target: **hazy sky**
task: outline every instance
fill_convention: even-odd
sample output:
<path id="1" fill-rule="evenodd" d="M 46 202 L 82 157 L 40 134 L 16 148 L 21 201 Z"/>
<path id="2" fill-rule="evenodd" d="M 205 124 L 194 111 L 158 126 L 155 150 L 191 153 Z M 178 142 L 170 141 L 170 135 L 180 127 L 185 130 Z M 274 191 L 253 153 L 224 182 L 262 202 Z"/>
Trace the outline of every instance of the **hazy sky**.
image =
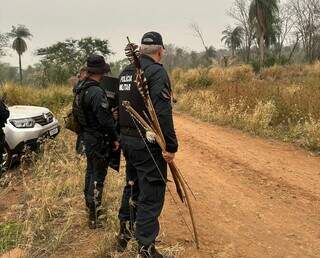
<path id="1" fill-rule="evenodd" d="M 92 0 L 88 1 L 78 0 L 0 0 L 0 32 L 8 32 L 12 25 L 22 24 L 27 26 L 34 36 L 28 44 L 29 50 L 23 57 L 24 66 L 36 62 L 37 58 L 33 56 L 34 50 L 68 38 L 79 38 L 87 36 L 92 36 L 110 40 L 111 49 L 117 54 L 110 59 L 115 60 L 124 57 L 123 51 L 127 35 L 135 42 L 139 42 L 143 33 L 152 30 L 162 33 L 165 43 L 173 43 L 178 46 L 196 50 L 202 50 L 202 46 L 199 40 L 193 37 L 189 27 L 189 23 L 198 22 L 205 36 L 207 43 L 216 47 L 221 47 L 221 31 L 232 22 L 226 13 L 234 0 L 196 0 L 191 1 L 173 0 L 161 0 L 157 1 L 147 0 L 116 0 L 110 1 L 104 0 Z M 17 66 L 17 58 L 14 53 L 10 53 L 11 57 L 0 59 Z"/>

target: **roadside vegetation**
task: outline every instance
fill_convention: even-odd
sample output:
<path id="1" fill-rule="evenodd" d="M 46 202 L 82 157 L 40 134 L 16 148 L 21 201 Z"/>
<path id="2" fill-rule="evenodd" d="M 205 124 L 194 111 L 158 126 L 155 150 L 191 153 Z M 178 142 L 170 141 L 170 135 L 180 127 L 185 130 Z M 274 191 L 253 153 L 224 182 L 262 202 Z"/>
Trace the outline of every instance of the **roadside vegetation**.
<path id="1" fill-rule="evenodd" d="M 172 75 L 174 88 L 178 101 L 177 108 L 203 120 L 221 125 L 225 125 L 244 130 L 257 135 L 272 137 L 297 144 L 312 151 L 320 152 L 320 87 L 319 83 L 320 75 L 320 62 L 313 65 L 276 66 L 264 69 L 259 76 L 255 74 L 250 66 L 241 66 L 224 69 L 220 68 L 183 70 L 177 68 Z"/>

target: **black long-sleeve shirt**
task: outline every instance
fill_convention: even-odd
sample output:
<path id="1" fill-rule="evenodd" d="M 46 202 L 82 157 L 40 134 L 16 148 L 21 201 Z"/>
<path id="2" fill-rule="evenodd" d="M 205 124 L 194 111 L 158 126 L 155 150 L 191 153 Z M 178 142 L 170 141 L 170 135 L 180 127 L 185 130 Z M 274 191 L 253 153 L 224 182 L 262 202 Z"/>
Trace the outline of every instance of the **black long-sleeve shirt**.
<path id="1" fill-rule="evenodd" d="M 164 136 L 166 143 L 166 151 L 173 153 L 177 152 L 178 148 L 178 142 L 175 131 L 174 127 L 172 111 L 171 91 L 171 85 L 169 77 L 166 71 L 161 64 L 157 63 L 149 56 L 143 55 L 141 58 L 141 64 L 145 74 L 148 83 L 150 95 Z"/>
<path id="2" fill-rule="evenodd" d="M 84 128 L 84 131 L 91 132 L 95 131 L 104 134 L 108 134 L 112 141 L 118 141 L 119 137 L 117 132 L 111 111 L 109 105 L 105 91 L 100 87 L 98 82 L 89 79 L 85 82 L 84 87 L 89 84 L 91 85 L 85 89 L 85 94 L 83 98 L 83 106 L 85 110 L 85 114 L 87 122 L 88 122 L 88 126 Z"/>

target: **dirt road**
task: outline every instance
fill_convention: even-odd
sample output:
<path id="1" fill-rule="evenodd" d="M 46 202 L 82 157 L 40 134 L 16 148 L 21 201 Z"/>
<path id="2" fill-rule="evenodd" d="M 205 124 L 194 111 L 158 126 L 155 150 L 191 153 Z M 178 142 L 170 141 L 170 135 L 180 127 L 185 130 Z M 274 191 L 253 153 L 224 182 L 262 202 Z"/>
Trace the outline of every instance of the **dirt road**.
<path id="1" fill-rule="evenodd" d="M 173 245 L 178 242 L 187 249 L 182 257 L 313 257 L 320 257 L 320 158 L 312 156 L 306 152 L 289 145 L 263 139 L 255 138 L 235 130 L 210 125 L 194 120 L 186 115 L 176 114 L 175 121 L 181 148 L 177 158 L 177 163 L 196 194 L 197 201 L 193 202 L 197 220 L 201 244 L 201 251 L 196 251 L 191 241 L 190 233 L 184 224 L 171 197 L 167 195 L 166 207 L 161 220 L 163 235 L 160 240 Z M 184 216 L 188 217 L 187 210 L 182 207 Z M 175 187 L 171 186 L 172 192 Z"/>
<path id="2" fill-rule="evenodd" d="M 180 143 L 180 149 L 176 161 L 196 195 L 197 199 L 193 204 L 197 221 L 201 245 L 200 251 L 196 250 L 189 232 L 182 219 L 168 191 L 166 198 L 166 204 L 161 219 L 161 235 L 159 239 L 165 244 L 159 246 L 172 246 L 185 251 L 178 257 L 201 257 L 233 258 L 244 257 L 257 258 L 270 257 L 274 258 L 295 257 L 320 257 L 320 157 L 314 157 L 307 152 L 290 145 L 264 139 L 256 138 L 235 130 L 215 126 L 200 122 L 182 114 L 176 114 L 175 122 Z M 87 257 L 91 250 L 84 244 L 83 239 L 92 243 L 102 235 L 88 232 L 83 232 L 81 241 L 76 241 L 75 251 L 68 251 L 68 255 L 63 254 L 61 257 Z M 0 217 L 4 214 L 9 212 L 9 204 L 13 205 L 18 203 L 19 197 L 23 190 L 10 192 L 10 198 L 0 199 Z M 184 217 L 188 219 L 188 212 L 186 208 L 179 204 Z M 170 184 L 170 188 L 175 195 L 174 185 Z M 51 257 L 60 257 L 59 254 Z"/>

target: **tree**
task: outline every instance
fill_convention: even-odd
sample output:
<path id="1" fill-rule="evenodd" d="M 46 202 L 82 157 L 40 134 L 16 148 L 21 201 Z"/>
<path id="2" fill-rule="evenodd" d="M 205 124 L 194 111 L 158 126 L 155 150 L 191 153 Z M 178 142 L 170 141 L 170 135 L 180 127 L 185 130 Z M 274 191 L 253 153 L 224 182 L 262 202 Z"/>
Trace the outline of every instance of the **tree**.
<path id="1" fill-rule="evenodd" d="M 223 42 L 224 42 L 227 47 L 231 50 L 233 59 L 235 56 L 235 51 L 240 47 L 241 47 L 243 39 L 243 29 L 241 26 L 237 26 L 237 27 L 233 29 L 229 26 L 228 25 L 227 29 L 222 32 L 223 36 L 221 40 Z"/>
<path id="2" fill-rule="evenodd" d="M 265 48 L 269 46 L 276 41 L 276 25 L 278 21 L 279 15 L 279 5 L 278 7 L 279 1 L 277 0 L 252 0 L 250 7 L 249 14 L 249 18 L 251 22 L 255 27 L 257 36 L 257 40 L 259 45 L 260 55 L 260 66 L 264 66 Z"/>
<path id="3" fill-rule="evenodd" d="M 320 30 L 320 0 L 290 0 L 289 4 L 292 9 L 295 22 L 295 28 L 297 33 L 301 39 L 305 53 L 307 61 L 312 62 L 316 60 L 318 55 L 318 51 Z"/>
<path id="4" fill-rule="evenodd" d="M 87 57 L 92 54 L 100 54 L 106 58 L 114 53 L 110 50 L 109 41 L 91 37 L 87 37 L 79 40 L 73 39 L 68 39 L 62 42 L 59 42 L 45 48 L 41 48 L 36 51 L 37 55 L 41 56 L 41 62 L 45 75 L 49 78 L 49 82 L 57 83 L 59 84 L 64 83 L 67 79 L 76 74 L 85 64 Z"/>
<path id="5" fill-rule="evenodd" d="M 227 13 L 229 16 L 236 20 L 237 24 L 235 25 L 242 27 L 243 31 L 243 35 L 244 49 L 245 54 L 244 54 L 246 62 L 249 63 L 251 58 L 251 49 L 253 42 L 254 37 L 255 35 L 254 31 L 254 27 L 249 18 L 249 14 L 250 2 L 252 0 L 235 0 L 233 5 L 232 7 Z"/>
<path id="6" fill-rule="evenodd" d="M 292 31 L 292 30 L 294 26 L 294 22 L 292 9 L 287 2 L 283 4 L 281 4 L 279 11 L 279 17 L 276 32 L 277 30 L 277 40 L 276 49 L 278 56 L 279 60 L 280 59 L 282 55 L 282 51 L 285 45 L 286 41 L 288 41 L 288 37 Z"/>
<path id="7" fill-rule="evenodd" d="M 191 30 L 193 31 L 195 37 L 199 39 L 200 39 L 201 42 L 206 52 L 208 49 L 208 47 L 206 43 L 204 38 L 203 33 L 200 27 L 197 23 L 194 22 L 189 25 Z"/>
<path id="8" fill-rule="evenodd" d="M 204 57 L 206 60 L 206 66 L 211 65 L 212 63 L 212 59 L 216 57 L 216 52 L 214 47 L 212 46 L 208 46 L 205 41 L 203 33 L 200 27 L 197 23 L 193 22 L 195 23 L 191 23 L 189 26 L 192 31 L 194 36 L 200 40 L 205 50 Z"/>
<path id="9" fill-rule="evenodd" d="M 97 38 L 88 37 L 84 38 L 80 39 L 82 40 L 77 41 L 79 51 L 81 51 L 82 56 L 78 56 L 84 59 L 80 60 L 81 62 L 85 62 L 85 60 L 89 55 L 97 53 L 104 56 L 106 58 L 113 53 L 110 49 L 109 42 L 108 40 L 104 40 Z"/>
<path id="10" fill-rule="evenodd" d="M 27 27 L 23 25 L 18 25 L 17 27 L 13 26 L 11 32 L 7 35 L 14 40 L 13 41 L 12 47 L 17 53 L 19 57 L 19 68 L 20 80 L 20 84 L 22 84 L 22 70 L 21 57 L 24 52 L 26 52 L 27 48 L 27 45 L 25 39 L 31 39 L 32 35 Z"/>
<path id="11" fill-rule="evenodd" d="M 9 66 L 11 65 L 7 63 L 0 63 L 0 85 L 8 81 L 17 81 L 18 79 L 18 72 L 16 67 Z"/>
<path id="12" fill-rule="evenodd" d="M 7 35 L 0 32 L 0 57 L 5 56 L 6 52 L 5 49 L 8 45 L 8 39 Z"/>
<path id="13" fill-rule="evenodd" d="M 113 62 L 110 63 L 111 71 L 111 75 L 117 77 L 119 76 L 122 71 L 123 71 L 125 67 L 129 65 L 129 60 L 126 58 Z"/>

